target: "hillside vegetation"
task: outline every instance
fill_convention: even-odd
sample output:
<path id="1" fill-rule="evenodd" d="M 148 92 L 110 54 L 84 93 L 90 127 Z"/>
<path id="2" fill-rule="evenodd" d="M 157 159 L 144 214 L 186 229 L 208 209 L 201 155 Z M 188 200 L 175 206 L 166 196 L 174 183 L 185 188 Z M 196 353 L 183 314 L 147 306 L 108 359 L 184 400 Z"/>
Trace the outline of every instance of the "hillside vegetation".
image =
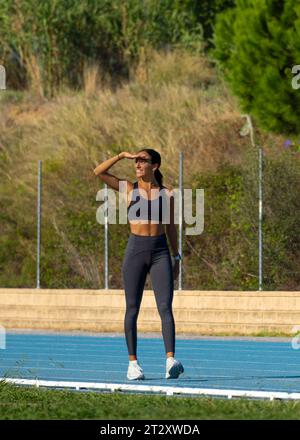
<path id="1" fill-rule="evenodd" d="M 101 202 L 96 202 L 96 193 L 104 184 L 91 172 L 97 164 L 120 151 L 134 152 L 144 146 L 157 149 L 162 156 L 161 170 L 166 184 L 178 187 L 179 152 L 184 152 L 184 188 L 203 188 L 205 196 L 205 217 L 204 232 L 198 236 L 184 236 L 183 249 L 183 288 L 190 289 L 258 290 L 258 153 L 251 145 L 249 136 L 242 137 L 240 133 L 245 121 L 241 116 L 238 106 L 208 56 L 178 49 L 170 51 L 149 50 L 141 58 L 129 81 L 112 88 L 96 65 L 85 67 L 83 88 L 79 90 L 66 88 L 53 98 L 38 97 L 27 91 L 6 91 L 0 93 L 0 206 L 1 225 L 0 248 L 0 286 L 5 287 L 36 287 L 36 224 L 38 159 L 43 161 L 41 288 L 104 288 L 104 227 L 96 222 L 96 211 Z M 291 147 L 285 149 L 283 136 L 263 133 L 256 129 L 256 139 L 265 149 L 264 212 L 264 289 L 291 290 L 300 288 L 299 199 L 300 167 L 299 154 Z M 124 288 L 120 270 L 129 232 L 129 224 L 109 226 L 109 288 Z M 135 180 L 134 163 L 125 159 L 113 166 L 111 170 L 117 176 Z M 152 288 L 149 278 L 145 288 Z"/>

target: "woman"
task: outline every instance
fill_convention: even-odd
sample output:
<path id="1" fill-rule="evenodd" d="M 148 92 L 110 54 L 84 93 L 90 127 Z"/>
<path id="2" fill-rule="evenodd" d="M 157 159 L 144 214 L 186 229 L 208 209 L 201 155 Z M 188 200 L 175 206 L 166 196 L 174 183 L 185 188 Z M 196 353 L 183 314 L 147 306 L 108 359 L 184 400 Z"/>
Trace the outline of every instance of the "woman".
<path id="1" fill-rule="evenodd" d="M 184 371 L 182 364 L 174 358 L 175 350 L 175 324 L 172 309 L 174 286 L 174 279 L 178 278 L 180 256 L 177 246 L 177 234 L 174 222 L 174 199 L 162 182 L 163 177 L 159 170 L 161 162 L 160 154 L 152 149 L 144 148 L 136 154 L 122 152 L 97 166 L 94 170 L 95 175 L 99 176 L 106 184 L 115 190 L 120 191 L 119 182 L 126 180 L 127 186 L 127 194 L 128 216 L 131 232 L 127 245 L 122 267 L 123 280 L 125 288 L 126 310 L 124 325 L 125 334 L 129 357 L 129 364 L 127 374 L 128 380 L 145 379 L 144 372 L 137 359 L 137 320 L 147 274 L 150 274 L 156 301 L 162 324 L 162 331 L 166 354 L 166 379 L 179 377 Z M 124 179 L 120 179 L 107 172 L 117 161 L 125 159 L 135 159 L 135 168 L 137 181 L 133 183 Z M 165 198 L 166 204 L 169 208 L 168 222 L 165 226 L 166 233 L 162 222 L 163 206 L 162 194 Z M 167 242 L 166 232 L 173 250 L 174 264 L 173 270 L 171 258 Z M 134 216 L 135 205 L 139 200 L 139 207 Z M 159 201 L 159 218 L 157 222 L 158 209 L 157 204 Z M 156 220 L 152 221 L 155 213 Z M 148 205 L 148 210 L 144 208 Z"/>

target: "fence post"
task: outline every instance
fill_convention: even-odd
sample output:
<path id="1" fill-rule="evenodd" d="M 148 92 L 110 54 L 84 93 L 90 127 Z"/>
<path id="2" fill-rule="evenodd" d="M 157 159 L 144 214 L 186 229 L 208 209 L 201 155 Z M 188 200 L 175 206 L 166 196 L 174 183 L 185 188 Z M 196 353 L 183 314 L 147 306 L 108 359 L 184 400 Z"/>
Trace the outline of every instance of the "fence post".
<path id="1" fill-rule="evenodd" d="M 6 90 L 6 71 L 4 66 L 2 65 L 0 65 L 0 90 Z"/>
<path id="2" fill-rule="evenodd" d="M 36 279 L 37 283 L 36 288 L 40 288 L 40 256 L 41 236 L 41 209 L 42 207 L 41 202 L 41 198 L 42 176 L 42 162 L 40 159 L 38 162 L 38 187 L 37 208 L 37 275 Z"/>
<path id="3" fill-rule="evenodd" d="M 182 219 L 183 203 L 183 154 L 184 153 L 180 152 L 179 159 L 179 187 L 180 191 L 179 206 L 179 246 L 179 252 L 182 257 L 182 235 L 183 223 Z M 179 273 L 178 286 L 178 290 L 182 290 L 182 262 L 180 259 L 179 266 Z"/>
<path id="4" fill-rule="evenodd" d="M 259 170 L 258 181 L 259 191 L 258 189 L 259 204 L 258 223 L 259 221 L 258 243 L 259 263 L 258 261 L 259 283 L 259 291 L 263 291 L 263 233 L 262 229 L 263 223 L 263 151 L 261 146 L 255 144 L 254 137 L 254 133 L 252 121 L 250 115 L 244 114 L 242 117 L 246 118 L 247 124 L 245 128 L 243 128 L 241 134 L 244 136 L 250 134 L 251 143 L 254 148 L 258 147 L 258 164 Z"/>
<path id="5" fill-rule="evenodd" d="M 105 211 L 105 219 L 104 232 L 105 238 L 104 236 L 105 246 L 105 250 L 104 248 L 105 253 L 104 257 L 105 263 L 105 289 L 106 289 L 110 288 L 108 286 L 108 207 Z M 105 190 L 105 200 L 107 203 L 108 199 L 107 184 L 105 182 L 104 186 Z"/>
<path id="6" fill-rule="evenodd" d="M 259 146 L 259 201 L 259 290 L 262 291 L 263 289 L 263 235 L 262 231 L 263 219 L 263 152 L 261 146 Z"/>

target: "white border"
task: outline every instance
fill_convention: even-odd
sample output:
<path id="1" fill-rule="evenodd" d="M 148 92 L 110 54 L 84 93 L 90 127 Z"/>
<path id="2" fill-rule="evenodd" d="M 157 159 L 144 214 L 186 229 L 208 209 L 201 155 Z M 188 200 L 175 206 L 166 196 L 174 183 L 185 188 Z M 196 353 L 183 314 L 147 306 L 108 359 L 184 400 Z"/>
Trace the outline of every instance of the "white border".
<path id="1" fill-rule="evenodd" d="M 183 394 L 215 396 L 226 397 L 230 399 L 234 397 L 242 397 L 268 399 L 270 400 L 279 399 L 287 400 L 288 399 L 296 400 L 300 399 L 300 393 L 295 392 L 291 393 L 286 392 L 245 390 L 208 389 L 202 388 L 181 387 L 163 386 L 137 385 L 133 385 L 109 383 L 77 382 L 40 380 L 36 379 L 32 380 L 26 379 L 4 378 L 0 378 L 1 381 L 18 385 L 27 385 L 39 387 L 62 388 L 74 388 L 77 390 L 83 389 L 94 390 L 124 391 L 128 391 L 161 393 L 165 393 L 166 395 Z"/>

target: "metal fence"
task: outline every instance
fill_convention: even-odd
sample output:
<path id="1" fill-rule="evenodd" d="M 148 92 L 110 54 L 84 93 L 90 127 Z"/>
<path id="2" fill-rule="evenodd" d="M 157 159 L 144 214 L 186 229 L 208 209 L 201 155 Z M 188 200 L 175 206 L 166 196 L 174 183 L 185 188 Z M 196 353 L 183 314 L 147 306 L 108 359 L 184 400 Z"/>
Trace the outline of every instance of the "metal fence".
<path id="1" fill-rule="evenodd" d="M 258 222 L 259 226 L 258 239 L 259 256 L 258 267 L 258 289 L 263 290 L 263 239 L 262 230 L 263 208 L 263 194 L 262 190 L 263 186 L 263 160 L 262 147 L 258 146 L 258 173 L 259 189 Z M 183 286 L 182 277 L 183 279 L 183 262 L 184 258 L 183 251 L 183 182 L 183 162 L 184 156 L 182 152 L 179 153 L 179 167 L 178 171 L 179 177 L 179 212 L 178 245 L 179 252 L 183 259 L 179 263 L 178 290 L 182 290 Z M 38 163 L 38 177 L 37 224 L 37 256 L 36 279 L 36 288 L 40 288 L 40 276 L 41 248 L 41 221 L 42 199 L 42 162 L 41 159 Z M 103 231 L 104 237 L 104 289 L 109 289 L 109 237 L 108 230 L 109 226 L 108 219 L 108 214 L 106 211 Z M 252 146 L 256 147 L 254 140 L 252 122 L 249 115 L 242 115 L 242 117 L 246 117 L 247 122 L 243 129 L 243 136 L 250 134 Z M 104 184 L 105 192 L 105 200 L 108 200 L 107 185 Z"/>

